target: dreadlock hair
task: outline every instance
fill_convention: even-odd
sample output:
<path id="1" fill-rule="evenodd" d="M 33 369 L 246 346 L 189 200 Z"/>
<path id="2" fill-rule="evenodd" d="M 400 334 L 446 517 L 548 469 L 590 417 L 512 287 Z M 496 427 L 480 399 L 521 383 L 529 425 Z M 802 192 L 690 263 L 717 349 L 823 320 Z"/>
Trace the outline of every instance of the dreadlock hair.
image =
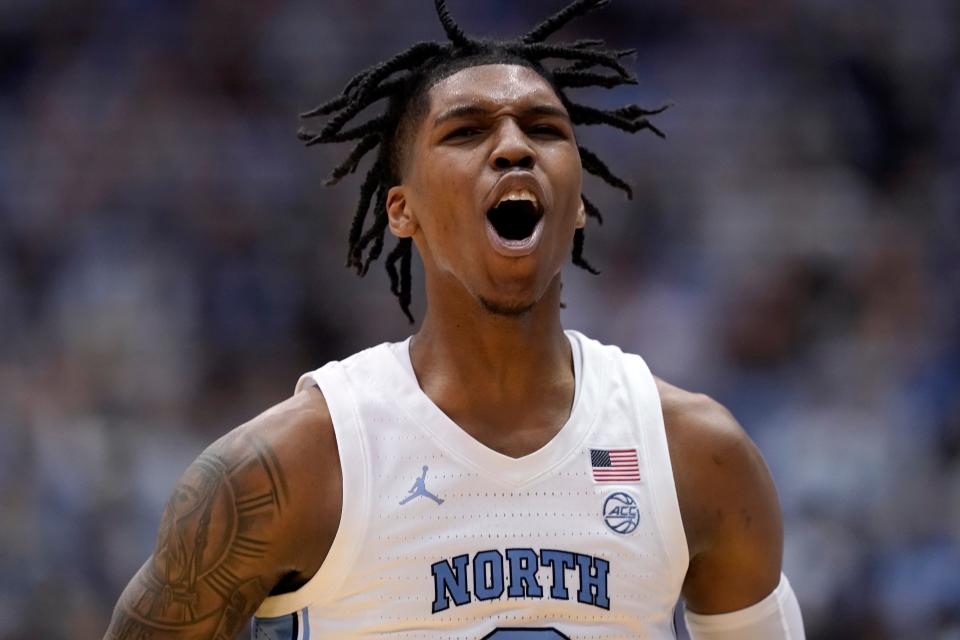
<path id="1" fill-rule="evenodd" d="M 401 182 L 401 153 L 418 119 L 429 110 L 427 91 L 437 82 L 465 68 L 489 64 L 517 64 L 533 69 L 551 85 L 576 125 L 607 125 L 631 133 L 646 129 L 663 138 L 664 134 L 647 119 L 667 108 L 647 110 L 635 104 L 609 111 L 575 103 L 566 94 L 567 89 L 586 87 L 610 88 L 637 83 L 636 77 L 619 62 L 636 51 L 607 49 L 603 40 L 585 39 L 563 44 L 546 44 L 546 39 L 573 20 L 607 4 L 610 0 L 575 0 L 534 27 L 529 33 L 513 41 L 495 41 L 469 38 L 451 16 L 444 0 L 434 0 L 435 8 L 449 42 L 419 42 L 398 54 L 353 76 L 340 95 L 300 115 L 303 120 L 328 117 L 319 130 L 301 126 L 297 136 L 308 146 L 323 143 L 356 142 L 347 157 L 334 169 L 326 184 L 331 186 L 357 170 L 362 159 L 376 148 L 377 154 L 360 187 L 360 194 L 349 233 L 346 266 L 363 276 L 383 252 L 388 220 L 386 204 L 388 190 Z M 392 291 L 410 322 L 412 240 L 400 239 L 385 258 Z M 583 168 L 632 198 L 632 189 L 595 154 L 580 145 L 579 150 Z M 592 273 L 600 273 L 583 258 L 584 230 L 575 230 L 572 263 Z M 388 100 L 385 111 L 361 124 L 346 128 L 366 108 L 381 100 Z M 601 211 L 584 196 L 583 202 L 586 215 L 602 224 Z M 367 224 L 372 203 L 374 220 Z M 551 70 L 545 66 L 545 61 L 554 61 Z"/>

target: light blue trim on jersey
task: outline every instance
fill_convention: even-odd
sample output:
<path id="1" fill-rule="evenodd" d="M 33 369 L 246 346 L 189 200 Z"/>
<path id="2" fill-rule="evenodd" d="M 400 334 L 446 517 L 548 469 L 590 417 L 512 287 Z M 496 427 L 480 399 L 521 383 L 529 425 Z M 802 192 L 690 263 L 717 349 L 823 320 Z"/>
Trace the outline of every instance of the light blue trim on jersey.
<path id="1" fill-rule="evenodd" d="M 310 640 L 310 633 L 309 616 L 308 609 L 305 607 L 298 613 L 300 617 L 300 627 L 302 631 L 301 638 L 300 640 Z"/>
<path id="2" fill-rule="evenodd" d="M 252 621 L 252 640 L 310 640 L 309 616 L 307 607 L 293 613 L 275 617 L 254 617 Z"/>
<path id="3" fill-rule="evenodd" d="M 298 618 L 299 612 L 276 617 L 254 617 L 252 621 L 252 631 L 251 635 L 253 640 L 298 640 L 294 635 L 299 630 Z"/>

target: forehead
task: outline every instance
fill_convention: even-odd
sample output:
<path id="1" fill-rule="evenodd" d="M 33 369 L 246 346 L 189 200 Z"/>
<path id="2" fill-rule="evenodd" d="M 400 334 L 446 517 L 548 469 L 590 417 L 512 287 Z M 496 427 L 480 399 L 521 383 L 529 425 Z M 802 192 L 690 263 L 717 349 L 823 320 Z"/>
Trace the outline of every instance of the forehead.
<path id="1" fill-rule="evenodd" d="M 526 66 L 510 64 L 489 64 L 465 68 L 437 82 L 429 91 L 430 113 L 434 115 L 451 107 L 463 105 L 478 106 L 490 110 L 506 107 L 522 108 L 533 105 L 547 105 L 563 108 L 561 101 L 548 82 L 534 70 Z"/>

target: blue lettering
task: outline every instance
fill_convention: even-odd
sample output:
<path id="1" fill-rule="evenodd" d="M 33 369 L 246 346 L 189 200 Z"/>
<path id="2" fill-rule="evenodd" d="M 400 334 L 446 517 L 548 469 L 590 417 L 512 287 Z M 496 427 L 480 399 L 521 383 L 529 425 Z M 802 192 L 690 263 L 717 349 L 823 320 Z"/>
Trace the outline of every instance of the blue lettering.
<path id="1" fill-rule="evenodd" d="M 472 558 L 473 568 L 468 555 L 464 554 L 432 564 L 431 571 L 434 581 L 433 614 L 445 611 L 453 605 L 460 606 L 470 603 L 475 595 L 477 600 L 487 601 L 502 598 L 506 587 L 508 598 L 544 598 L 544 589 L 537 576 L 539 570 L 549 568 L 552 575 L 549 597 L 558 600 L 570 600 L 570 595 L 566 580 L 568 571 L 576 571 L 578 581 L 576 598 L 578 602 L 609 610 L 608 581 L 610 570 L 610 562 L 590 555 L 552 549 L 535 550 L 528 548 L 510 548 L 503 553 L 498 550 L 485 550 L 477 552 Z M 525 633 L 528 629 L 518 628 L 517 632 Z M 513 628 L 503 628 L 502 631 L 513 632 Z"/>
<path id="2" fill-rule="evenodd" d="M 431 565 L 431 572 L 434 578 L 435 594 L 431 612 L 436 613 L 447 609 L 450 605 L 448 594 L 453 597 L 454 603 L 458 606 L 468 603 L 470 599 L 470 593 L 468 589 L 468 572 L 467 567 L 469 560 L 468 555 L 460 555 L 453 558 L 453 568 L 447 560 L 440 561 Z"/>
<path id="3" fill-rule="evenodd" d="M 506 556 L 509 563 L 509 580 L 508 597 L 515 598 L 531 597 L 542 598 L 543 590 L 536 577 L 536 572 L 539 566 L 537 554 L 533 549 L 525 548 L 506 549 Z"/>
<path id="4" fill-rule="evenodd" d="M 499 628 L 484 637 L 480 640 L 570 640 L 569 637 L 553 628 Z"/>
<path id="5" fill-rule="evenodd" d="M 580 580 L 577 598 L 580 603 L 591 604 L 609 610 L 609 600 L 607 596 L 607 579 L 609 571 L 609 561 L 582 554 L 576 554 L 576 561 L 579 567 L 579 576 Z"/>
<path id="6" fill-rule="evenodd" d="M 545 549 L 541 551 L 541 565 L 551 567 L 553 582 L 550 593 L 551 598 L 558 599 L 569 599 L 569 595 L 565 583 L 565 569 L 572 569 L 575 565 L 574 554 L 569 552 L 556 550 Z"/>
<path id="7" fill-rule="evenodd" d="M 488 600 L 500 598 L 504 590 L 503 557 L 498 550 L 486 550 L 476 554 L 473 561 L 474 589 L 476 596 L 479 600 Z"/>

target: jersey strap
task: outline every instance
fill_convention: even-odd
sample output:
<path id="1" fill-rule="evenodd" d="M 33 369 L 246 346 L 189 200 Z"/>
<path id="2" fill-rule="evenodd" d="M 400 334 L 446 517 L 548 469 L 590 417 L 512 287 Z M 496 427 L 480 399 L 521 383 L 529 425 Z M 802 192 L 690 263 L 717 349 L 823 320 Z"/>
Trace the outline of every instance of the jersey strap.
<path id="1" fill-rule="evenodd" d="M 623 354 L 623 365 L 634 391 L 631 395 L 638 420 L 644 452 L 644 459 L 648 461 L 647 472 L 653 506 L 664 554 L 670 559 L 676 585 L 682 585 L 689 563 L 689 553 L 676 490 L 659 393 L 655 379 L 644 360 L 639 355 Z"/>
<path id="2" fill-rule="evenodd" d="M 340 461 L 357 461 L 353 464 L 342 464 L 342 506 L 339 526 L 331 547 L 320 569 L 306 584 L 296 591 L 266 598 L 256 612 L 256 617 L 276 617 L 296 612 L 307 607 L 327 602 L 338 590 L 356 560 L 369 518 L 369 506 L 366 447 L 363 440 L 352 390 L 340 362 L 330 362 L 322 368 L 302 376 L 295 388 L 298 392 L 310 386 L 317 386 L 323 394 L 333 423 Z"/>

